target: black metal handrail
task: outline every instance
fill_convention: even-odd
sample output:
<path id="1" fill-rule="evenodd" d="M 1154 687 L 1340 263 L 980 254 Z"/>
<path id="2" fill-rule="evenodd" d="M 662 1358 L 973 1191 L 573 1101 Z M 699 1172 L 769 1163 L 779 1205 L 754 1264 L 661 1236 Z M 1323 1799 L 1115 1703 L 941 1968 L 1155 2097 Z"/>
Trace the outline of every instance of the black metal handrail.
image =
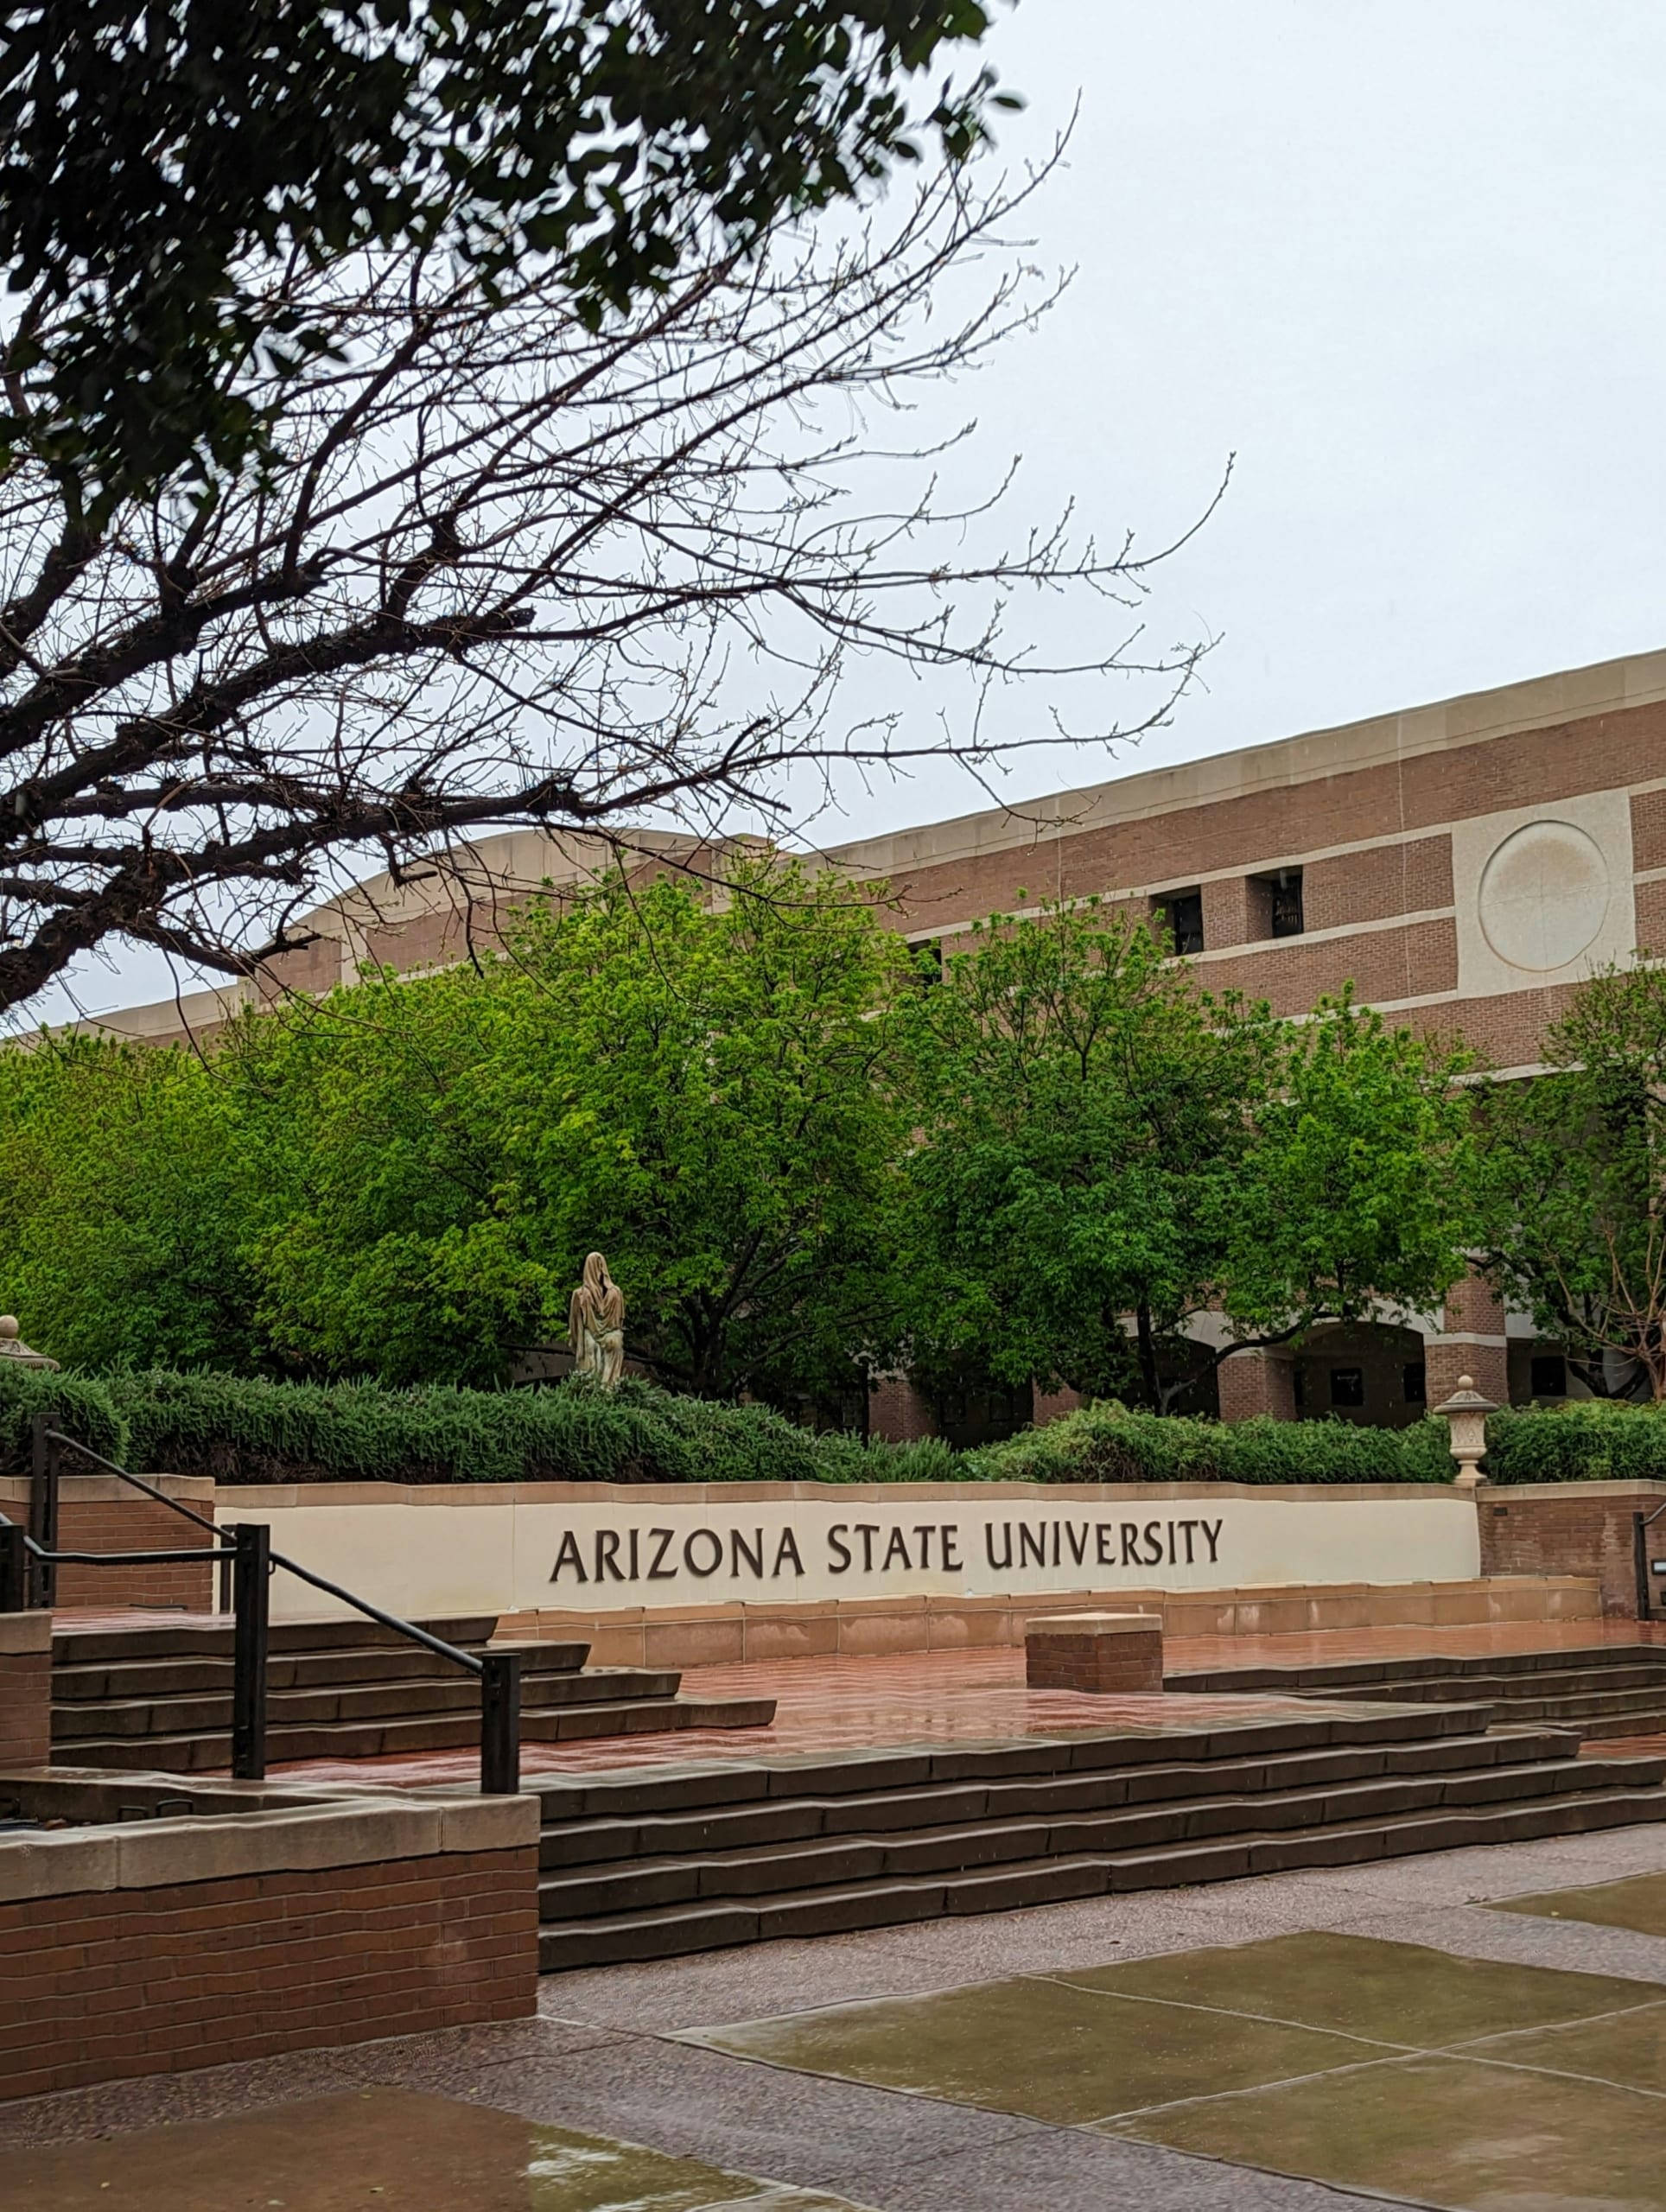
<path id="1" fill-rule="evenodd" d="M 1656 1617 L 1653 1610 L 1650 1588 L 1650 1564 L 1648 1554 L 1647 1531 L 1653 1522 L 1666 1514 L 1666 1500 L 1650 1512 L 1635 1511 L 1633 1515 L 1633 1543 L 1638 1615 L 1640 1620 L 1646 1622 Z"/>
<path id="2" fill-rule="evenodd" d="M 218 1525 L 135 1474 L 52 1427 L 49 1415 L 35 1414 L 32 1421 L 32 1508 L 35 1497 L 49 1492 L 53 1538 L 55 1542 L 59 1449 L 66 1447 L 218 1538 Z M 222 1612 L 231 1611 L 230 1564 L 226 1555 L 221 1554 L 218 1608 Z M 51 1604 L 54 1577 L 48 1567 L 44 1603 Z"/>
<path id="3" fill-rule="evenodd" d="M 48 1417 L 36 1414 L 32 1424 L 33 1464 L 29 1529 L 25 1533 L 0 1513 L 0 1611 L 52 1605 L 55 1597 L 55 1568 L 60 1564 L 108 1565 L 219 1560 L 224 1600 L 227 1577 L 233 1633 L 232 1775 L 236 1779 L 263 1780 L 266 1767 L 266 1689 L 270 1635 L 270 1580 L 278 1568 L 478 1677 L 481 1691 L 480 1787 L 483 1794 L 517 1794 L 519 1787 L 520 1654 L 513 1650 L 470 1653 L 397 1616 L 271 1548 L 270 1529 L 264 1523 L 235 1523 L 222 1529 L 135 1475 L 50 1426 Z M 57 1545 L 60 1472 L 59 1451 L 73 1450 L 213 1534 L 216 1544 L 188 1550 L 90 1554 L 62 1551 Z"/>

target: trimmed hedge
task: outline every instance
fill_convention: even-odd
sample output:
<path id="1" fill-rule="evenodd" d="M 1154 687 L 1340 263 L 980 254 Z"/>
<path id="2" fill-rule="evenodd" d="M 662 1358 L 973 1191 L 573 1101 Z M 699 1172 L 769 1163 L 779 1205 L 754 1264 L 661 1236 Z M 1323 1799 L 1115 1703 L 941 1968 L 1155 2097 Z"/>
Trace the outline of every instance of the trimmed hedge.
<path id="1" fill-rule="evenodd" d="M 75 1375 L 8 1364 L 0 1367 L 0 1474 L 28 1475 L 32 1466 L 31 1424 L 35 1413 L 47 1413 L 61 1433 L 84 1442 L 105 1459 L 127 1466 L 130 1440 L 127 1427 L 103 1382 Z"/>
<path id="2" fill-rule="evenodd" d="M 1244 1484 L 1382 1482 L 1446 1483 L 1454 1477 L 1446 1421 L 1431 1417 L 1399 1431 L 1365 1427 L 1330 1418 L 1295 1422 L 1258 1417 L 1238 1423 L 1155 1415 L 1104 1402 L 975 1453 L 982 1478 L 1052 1483 L 1222 1480 Z"/>
<path id="3" fill-rule="evenodd" d="M 1544 1484 L 1609 1479 L 1666 1479 L 1666 1413 L 1652 1406 L 1593 1400 L 1573 1402 L 1556 1408 L 1502 1412 L 1489 1418 L 1485 1471 L 1492 1480 L 1502 1484 Z"/>
<path id="4" fill-rule="evenodd" d="M 342 1481 L 886 1482 L 1009 1480 L 1044 1483 L 1218 1480 L 1247 1484 L 1450 1481 L 1446 1423 L 1432 1417 L 1402 1431 L 1371 1429 L 1329 1419 L 1288 1423 L 1262 1418 L 1236 1424 L 1150 1414 L 1103 1402 L 994 1446 L 957 1454 L 938 1440 L 896 1446 L 837 1433 L 813 1433 L 766 1408 L 698 1401 L 629 1380 L 612 1396 L 579 1381 L 535 1390 L 482 1391 L 441 1385 L 401 1391 L 364 1382 L 323 1385 L 164 1370 L 94 1376 L 0 1367 L 0 1473 L 28 1471 L 31 1414 L 47 1410 L 65 1432 L 134 1471 L 207 1474 L 224 1484 Z M 1499 1483 L 1545 1483 L 1666 1476 L 1666 1414 L 1648 1407 L 1591 1402 L 1501 1413 L 1490 1419 L 1487 1471 Z"/>
<path id="5" fill-rule="evenodd" d="M 952 1478 L 956 1458 L 942 1442 L 865 1445 L 853 1435 L 813 1433 L 765 1408 L 705 1402 L 628 1381 L 612 1395 L 580 1382 L 538 1390 L 486 1391 L 445 1386 L 394 1391 L 368 1382 L 325 1385 L 156 1370 L 100 1377 L 0 1374 L 0 1465 L 15 1471 L 28 1468 L 29 1414 L 49 1402 L 66 1430 L 136 1471 L 211 1475 L 222 1484 L 365 1480 L 420 1482 L 543 1480 L 692 1483 L 711 1481 L 905 1481 Z"/>

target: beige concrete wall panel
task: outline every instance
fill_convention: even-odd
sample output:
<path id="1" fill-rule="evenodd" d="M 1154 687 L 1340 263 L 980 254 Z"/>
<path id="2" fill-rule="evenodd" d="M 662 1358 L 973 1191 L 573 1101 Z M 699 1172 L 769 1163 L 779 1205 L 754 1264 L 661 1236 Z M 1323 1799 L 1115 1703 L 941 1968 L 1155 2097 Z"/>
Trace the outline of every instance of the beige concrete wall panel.
<path id="1" fill-rule="evenodd" d="M 1307 1492 L 1227 1485 L 908 1485 L 796 1486 L 792 1495 L 762 1498 L 749 1486 L 690 1486 L 678 1496 L 649 1497 L 636 1487 L 590 1484 L 574 1498 L 534 1503 L 499 1493 L 469 1512 L 413 1503 L 408 1491 L 382 1507 L 309 1502 L 260 1510 L 247 1498 L 219 1516 L 269 1522 L 277 1548 L 408 1618 L 569 1611 L 629 1622 L 628 1646 L 663 1662 L 658 1630 L 671 1609 L 684 1625 L 700 1624 L 705 1657 L 741 1657 L 746 1610 L 836 1601 L 842 1615 L 864 1605 L 878 1617 L 928 1599 L 1043 1598 L 1085 1588 L 1121 1601 L 1130 1589 L 1208 1590 L 1229 1575 L 1239 1587 L 1357 1581 L 1364 1567 L 1376 1583 L 1465 1580 L 1478 1571 L 1473 1504 L 1451 1490 L 1364 1485 Z M 316 1594 L 279 1576 L 272 1592 L 277 1617 L 327 1611 Z"/>

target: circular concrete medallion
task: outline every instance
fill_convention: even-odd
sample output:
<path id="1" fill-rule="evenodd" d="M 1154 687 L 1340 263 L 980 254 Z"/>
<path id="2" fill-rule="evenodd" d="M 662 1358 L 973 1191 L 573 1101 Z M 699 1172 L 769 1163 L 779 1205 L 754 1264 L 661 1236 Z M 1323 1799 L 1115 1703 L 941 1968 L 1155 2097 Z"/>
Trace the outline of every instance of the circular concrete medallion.
<path id="1" fill-rule="evenodd" d="M 1502 961 L 1523 970 L 1542 972 L 1561 969 L 1579 957 L 1598 937 L 1607 912 L 1611 891 L 1608 868 L 1599 847 L 1585 830 L 1561 820 L 1528 823 L 1508 836 L 1491 855 L 1483 869 L 1478 896 L 1478 918 L 1488 944 Z"/>

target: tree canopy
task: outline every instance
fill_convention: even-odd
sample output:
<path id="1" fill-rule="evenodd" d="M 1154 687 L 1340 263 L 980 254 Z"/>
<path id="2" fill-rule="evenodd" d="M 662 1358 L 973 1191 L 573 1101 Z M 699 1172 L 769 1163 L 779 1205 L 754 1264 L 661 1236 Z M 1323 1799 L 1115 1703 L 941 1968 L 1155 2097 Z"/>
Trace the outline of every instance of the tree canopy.
<path id="1" fill-rule="evenodd" d="M 836 1399 L 859 1373 L 853 1358 L 890 1327 L 893 1288 L 886 1240 L 903 1133 L 889 1070 L 903 958 L 899 941 L 836 881 L 762 861 L 731 871 L 715 905 L 686 880 L 609 879 L 593 892 L 528 916 L 502 962 L 410 982 L 387 977 L 249 1023 L 222 1058 L 233 1084 L 251 1096 L 280 1195 L 257 1240 L 264 1322 L 281 1355 L 331 1370 L 473 1381 L 502 1376 L 525 1347 L 561 1339 L 569 1294 L 586 1250 L 599 1245 L 629 1296 L 629 1344 L 662 1378 L 704 1395 Z"/>
<path id="2" fill-rule="evenodd" d="M 0 1054 L 0 1288 L 39 1342 L 64 1358 L 414 1382 L 500 1383 L 563 1339 L 569 1297 L 588 1250 L 602 1249 L 628 1300 L 628 1349 L 658 1381 L 713 1399 L 747 1396 L 848 1421 L 871 1374 L 900 1364 L 927 1383 L 1058 1384 L 1169 1412 L 1238 1348 L 1294 1341 L 1316 1325 L 1432 1306 L 1462 1270 L 1473 1233 L 1471 1101 L 1453 1057 L 1341 999 L 1295 1022 L 1207 992 L 1139 919 L 1090 902 L 990 919 L 938 969 L 902 941 L 879 887 L 850 883 L 764 851 L 732 858 L 715 882 L 641 868 L 531 902 L 494 955 L 426 976 L 367 970 L 357 985 L 245 1013 L 205 1057 L 59 1038 Z"/>
<path id="3" fill-rule="evenodd" d="M 1090 902 L 988 923 L 912 1007 L 924 1141 L 908 1163 L 917 1202 L 919 1337 L 941 1356 L 978 1357 L 1004 1380 L 1035 1377 L 1164 1409 L 1234 1350 L 1293 1340 L 1319 1322 L 1366 1319 L 1383 1303 L 1431 1304 L 1460 1273 L 1468 1101 L 1453 1088 L 1454 1058 L 1341 999 L 1300 1024 L 1273 1021 L 1264 1007 L 1207 995 L 1146 922 Z M 1212 1345 L 1192 1325 L 1212 1311 L 1224 1332 Z"/>
<path id="4" fill-rule="evenodd" d="M 1485 1245 L 1492 1272 L 1506 1292 L 1530 1311 L 1540 1331 L 1565 1345 L 1580 1379 L 1599 1398 L 1638 1394 L 1666 1401 L 1666 970 L 1647 965 L 1597 975 L 1580 990 L 1566 1016 L 1550 1028 L 1542 1049 L 1547 1072 L 1491 1088 L 1485 1118 Z"/>
<path id="5" fill-rule="evenodd" d="M 238 381 L 237 371 L 257 351 L 302 362 L 338 351 L 336 336 L 265 282 L 272 264 L 329 264 L 363 250 L 441 246 L 492 276 L 532 256 L 549 263 L 589 323 L 665 286 L 686 254 L 715 238 L 745 247 L 781 216 L 851 198 L 932 133 L 957 158 L 981 137 L 993 81 L 986 68 L 911 110 L 910 83 L 989 28 L 979 0 L 378 0 L 371 9 L 274 0 L 41 0 L 8 11 L 0 61 L 0 257 L 23 304 L 8 334 L 0 442 L 76 479 L 85 521 L 169 480 L 235 474 L 271 437 L 274 397 Z"/>

